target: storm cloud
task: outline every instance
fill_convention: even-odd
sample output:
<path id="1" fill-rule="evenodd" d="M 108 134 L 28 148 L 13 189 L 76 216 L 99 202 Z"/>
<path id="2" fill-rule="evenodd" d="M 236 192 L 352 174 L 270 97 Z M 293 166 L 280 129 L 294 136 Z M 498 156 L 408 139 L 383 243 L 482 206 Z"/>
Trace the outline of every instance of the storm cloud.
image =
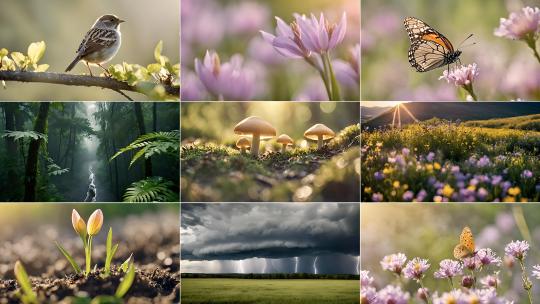
<path id="1" fill-rule="evenodd" d="M 252 260 L 256 268 L 295 268 L 295 258 L 300 257 L 300 267 L 311 268 L 315 257 L 320 256 L 321 260 L 334 260 L 335 264 L 339 264 L 339 257 L 346 258 L 348 264 L 354 263 L 359 253 L 359 204 L 232 204 L 228 204 L 182 204 L 181 229 L 182 259 L 194 262 L 201 261 L 228 261 L 231 268 L 240 267 L 233 261 Z M 265 265 L 269 262 L 257 259 L 279 259 L 280 265 Z M 227 264 L 222 262 L 221 267 Z"/>

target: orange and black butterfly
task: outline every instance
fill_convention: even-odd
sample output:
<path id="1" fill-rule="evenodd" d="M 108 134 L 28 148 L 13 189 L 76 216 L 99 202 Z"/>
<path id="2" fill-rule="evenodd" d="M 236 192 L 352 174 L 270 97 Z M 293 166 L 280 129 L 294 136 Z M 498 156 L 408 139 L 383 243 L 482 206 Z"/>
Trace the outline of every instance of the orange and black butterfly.
<path id="1" fill-rule="evenodd" d="M 461 233 L 459 243 L 454 247 L 453 254 L 456 259 L 462 259 L 474 256 L 476 253 L 474 238 L 471 229 L 468 227 L 464 227 Z"/>
<path id="2" fill-rule="evenodd" d="M 412 67 L 416 69 L 419 72 L 426 72 L 459 61 L 459 57 L 462 52 L 458 50 L 454 50 L 452 43 L 443 35 L 424 22 L 414 17 L 407 17 L 404 21 L 404 25 L 409 37 L 411 44 L 408 54 L 409 61 Z"/>

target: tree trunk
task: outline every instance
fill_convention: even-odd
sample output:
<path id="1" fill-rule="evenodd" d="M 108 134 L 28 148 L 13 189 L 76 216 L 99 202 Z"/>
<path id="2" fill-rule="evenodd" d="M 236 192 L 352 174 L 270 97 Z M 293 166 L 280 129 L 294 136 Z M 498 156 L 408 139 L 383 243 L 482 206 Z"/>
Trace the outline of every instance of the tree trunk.
<path id="1" fill-rule="evenodd" d="M 155 102 L 153 104 L 153 132 L 157 132 L 157 104 L 159 103 Z"/>
<path id="2" fill-rule="evenodd" d="M 115 131 L 114 124 L 115 126 L 114 120 L 115 108 L 116 104 L 113 102 L 111 105 L 110 122 L 109 120 L 111 131 L 111 141 L 113 153 L 117 153 L 117 150 L 115 142 Z M 119 202 L 121 200 L 120 193 L 119 183 L 118 166 L 118 158 L 115 158 L 114 161 L 115 191 L 116 198 Z"/>
<path id="3" fill-rule="evenodd" d="M 13 184 L 18 184 L 18 178 L 16 170 L 18 166 L 18 147 L 16 141 L 11 137 L 5 137 L 6 149 L 8 156 L 10 160 L 7 165 L 7 182 Z M 5 122 L 5 131 L 15 131 L 15 115 L 17 104 L 15 103 L 8 102 L 4 104 Z M 7 191 L 9 189 L 8 185 L 3 185 Z"/>
<path id="4" fill-rule="evenodd" d="M 144 122 L 144 120 L 141 103 L 137 102 L 133 103 L 140 135 L 142 136 L 142 135 L 146 134 L 146 130 Z M 149 159 L 145 159 L 145 177 L 150 177 L 153 175 L 152 172 L 152 167 L 151 158 L 147 158 Z"/>
<path id="5" fill-rule="evenodd" d="M 28 150 L 25 174 L 25 187 L 24 202 L 32 202 L 36 201 L 37 172 L 39 151 L 43 139 L 38 139 L 30 142 Z M 47 122 L 50 105 L 50 102 L 42 102 L 40 105 L 38 115 L 36 119 L 34 127 L 34 131 L 42 134 L 46 134 L 47 130 Z"/>

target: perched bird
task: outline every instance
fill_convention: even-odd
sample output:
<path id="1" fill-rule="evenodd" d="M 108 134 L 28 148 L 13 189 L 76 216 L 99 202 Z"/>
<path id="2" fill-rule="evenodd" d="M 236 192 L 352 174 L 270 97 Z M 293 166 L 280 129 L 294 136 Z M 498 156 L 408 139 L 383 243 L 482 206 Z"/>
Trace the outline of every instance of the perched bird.
<path id="1" fill-rule="evenodd" d="M 107 14 L 98 18 L 90 30 L 86 34 L 77 51 L 77 55 L 71 64 L 67 67 L 66 72 L 70 71 L 81 59 L 87 66 L 91 76 L 93 76 L 89 64 L 95 64 L 108 71 L 101 65 L 111 60 L 117 53 L 121 45 L 121 39 L 120 24 L 126 21 L 120 19 L 116 16 Z"/>

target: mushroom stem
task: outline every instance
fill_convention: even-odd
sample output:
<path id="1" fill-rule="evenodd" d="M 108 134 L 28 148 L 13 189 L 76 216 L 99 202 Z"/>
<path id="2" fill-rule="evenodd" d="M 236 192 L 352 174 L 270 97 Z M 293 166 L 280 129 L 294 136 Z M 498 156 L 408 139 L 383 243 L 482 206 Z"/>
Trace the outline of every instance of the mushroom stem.
<path id="1" fill-rule="evenodd" d="M 282 144 L 282 153 L 285 153 L 286 152 L 287 144 Z"/>
<path id="2" fill-rule="evenodd" d="M 246 150 L 246 148 L 245 147 L 241 147 L 241 153 L 244 154 L 245 154 Z"/>
<path id="3" fill-rule="evenodd" d="M 253 134 L 251 148 L 251 154 L 255 156 L 258 156 L 259 151 L 260 139 L 260 134 Z"/>
<path id="4" fill-rule="evenodd" d="M 318 139 L 317 143 L 318 145 L 318 149 L 321 149 L 323 145 L 323 137 L 322 135 L 318 135 Z"/>

